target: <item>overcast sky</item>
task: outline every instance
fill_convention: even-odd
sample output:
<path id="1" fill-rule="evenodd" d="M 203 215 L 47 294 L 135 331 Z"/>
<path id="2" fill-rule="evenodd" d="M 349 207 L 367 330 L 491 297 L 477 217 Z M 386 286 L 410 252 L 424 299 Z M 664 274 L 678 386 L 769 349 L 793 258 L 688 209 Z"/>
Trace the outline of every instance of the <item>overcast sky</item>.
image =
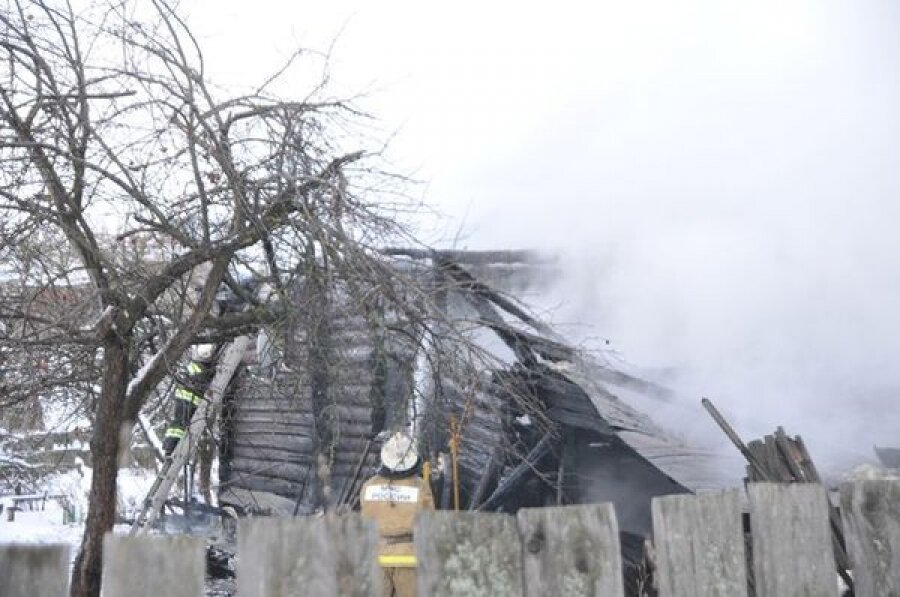
<path id="1" fill-rule="evenodd" d="M 385 136 L 394 134 L 388 154 L 401 171 L 414 173 L 425 184 L 412 190 L 447 215 L 426 232 L 432 240 L 448 240 L 459 227 L 469 248 L 533 247 L 555 251 L 565 258 L 569 275 L 554 301 L 553 317 L 583 338 L 606 338 L 630 364 L 660 372 L 683 391 L 692 416 L 675 421 L 688 434 L 715 433 L 695 402 L 704 394 L 718 401 L 748 439 L 773 430 L 779 423 L 809 439 L 814 452 L 836 465 L 871 457 L 872 443 L 900 445 L 900 238 L 896 232 L 900 219 L 900 6 L 893 2 L 550 2 L 545 3 L 302 1 L 186 2 L 215 77 L 229 84 L 260 79 L 297 46 L 325 49 L 335 40 L 330 68 L 337 93 L 365 91 L 364 106 L 378 116 Z"/>

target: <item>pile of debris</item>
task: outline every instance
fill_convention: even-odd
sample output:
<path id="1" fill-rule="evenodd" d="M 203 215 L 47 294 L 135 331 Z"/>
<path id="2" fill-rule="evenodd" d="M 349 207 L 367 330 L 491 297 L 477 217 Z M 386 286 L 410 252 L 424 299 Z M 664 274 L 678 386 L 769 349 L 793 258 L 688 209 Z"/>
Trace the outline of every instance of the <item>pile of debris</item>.
<path id="1" fill-rule="evenodd" d="M 703 398 L 702 404 L 720 427 L 747 460 L 747 475 L 744 480 L 745 484 L 753 482 L 808 483 L 822 484 L 822 480 L 800 436 L 788 437 L 783 428 L 779 426 L 773 434 L 764 436 L 763 440 L 753 440 L 746 445 L 715 407 L 709 399 Z M 829 517 L 837 572 L 847 587 L 852 590 L 853 583 L 850 571 L 850 564 L 839 509 L 829 501 Z"/>

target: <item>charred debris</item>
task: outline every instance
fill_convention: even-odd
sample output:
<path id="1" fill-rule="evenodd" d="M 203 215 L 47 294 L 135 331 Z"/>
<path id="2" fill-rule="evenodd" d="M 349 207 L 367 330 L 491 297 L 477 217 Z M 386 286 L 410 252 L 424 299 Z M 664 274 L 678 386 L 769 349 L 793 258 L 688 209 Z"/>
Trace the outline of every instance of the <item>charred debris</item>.
<path id="1" fill-rule="evenodd" d="M 260 333 L 256 361 L 239 376 L 225 407 L 220 448 L 219 504 L 241 514 L 285 516 L 354 508 L 360 485 L 378 469 L 380 432 L 412 426 L 427 462 L 439 508 L 513 512 L 522 507 L 614 501 L 622 530 L 637 537 L 649 534 L 651 497 L 717 486 L 713 454 L 687 446 L 618 396 L 627 395 L 664 401 L 668 390 L 613 366 L 569 343 L 510 296 L 541 291 L 557 273 L 555 263 L 534 253 L 517 251 L 476 252 L 391 249 L 384 251 L 386 263 L 426 282 L 434 292 L 430 334 L 422 334 L 422 323 L 378 307 L 377 294 L 385 289 L 359 288 L 312 267 L 292 291 L 296 307 L 285 321 Z"/>

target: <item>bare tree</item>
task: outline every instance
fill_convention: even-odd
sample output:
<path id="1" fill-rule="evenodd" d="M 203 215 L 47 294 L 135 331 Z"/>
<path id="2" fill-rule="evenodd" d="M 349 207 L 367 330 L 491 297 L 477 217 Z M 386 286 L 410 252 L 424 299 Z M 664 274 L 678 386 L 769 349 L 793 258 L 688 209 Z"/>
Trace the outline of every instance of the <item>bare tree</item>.
<path id="1" fill-rule="evenodd" d="M 347 128 L 362 115 L 345 102 L 327 97 L 322 86 L 300 99 L 281 99 L 268 91 L 276 79 L 299 65 L 289 64 L 259 88 L 242 95 L 229 95 L 209 83 L 199 46 L 175 10 L 163 1 L 97 3 L 74 10 L 69 3 L 40 0 L 8 0 L 0 11 L 2 66 L 0 73 L 0 256 L 5 294 L 2 342 L 19 355 L 51 353 L 58 380 L 41 380 L 43 396 L 51 386 L 71 388 L 77 382 L 92 419 L 93 475 L 85 533 L 73 572 L 71 595 L 99 595 L 103 535 L 114 523 L 118 455 L 123 448 L 122 429 L 129 431 L 143 404 L 202 329 L 226 336 L 278 315 L 277 309 L 257 304 L 245 312 L 213 320 L 208 314 L 221 283 L 247 294 L 234 280 L 240 270 L 269 280 L 282 293 L 303 260 L 324 260 L 354 276 L 385 276 L 372 247 L 402 233 L 386 196 L 366 188 L 375 173 L 365 154 L 343 144 L 356 141 Z M 77 287 L 76 308 L 61 310 L 60 295 Z M 14 400 L 14 384 L 6 384 L 4 400 Z"/>

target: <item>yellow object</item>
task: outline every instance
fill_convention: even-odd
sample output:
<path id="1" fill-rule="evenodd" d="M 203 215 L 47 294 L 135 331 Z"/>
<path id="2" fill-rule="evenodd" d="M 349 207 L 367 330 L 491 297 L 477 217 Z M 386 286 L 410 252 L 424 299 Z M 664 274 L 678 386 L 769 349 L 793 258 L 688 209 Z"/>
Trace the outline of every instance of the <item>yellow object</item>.
<path id="1" fill-rule="evenodd" d="M 186 430 L 178 428 L 168 428 L 165 433 L 165 437 L 168 438 L 182 439 L 186 435 Z"/>
<path id="2" fill-rule="evenodd" d="M 383 567 L 415 567 L 417 563 L 416 556 L 412 555 L 382 555 L 378 557 L 379 564 Z"/>
<path id="3" fill-rule="evenodd" d="M 184 400 L 191 403 L 195 406 L 199 406 L 203 399 L 202 395 L 194 393 L 189 390 L 185 388 L 177 388 L 175 392 L 175 396 L 177 399 Z"/>
<path id="4" fill-rule="evenodd" d="M 451 454 L 453 493 L 453 498 L 454 510 L 458 511 L 460 502 L 459 493 L 458 455 L 460 429 L 455 415 L 451 415 L 450 423 L 451 427 L 451 433 L 449 442 L 449 446 Z"/>

